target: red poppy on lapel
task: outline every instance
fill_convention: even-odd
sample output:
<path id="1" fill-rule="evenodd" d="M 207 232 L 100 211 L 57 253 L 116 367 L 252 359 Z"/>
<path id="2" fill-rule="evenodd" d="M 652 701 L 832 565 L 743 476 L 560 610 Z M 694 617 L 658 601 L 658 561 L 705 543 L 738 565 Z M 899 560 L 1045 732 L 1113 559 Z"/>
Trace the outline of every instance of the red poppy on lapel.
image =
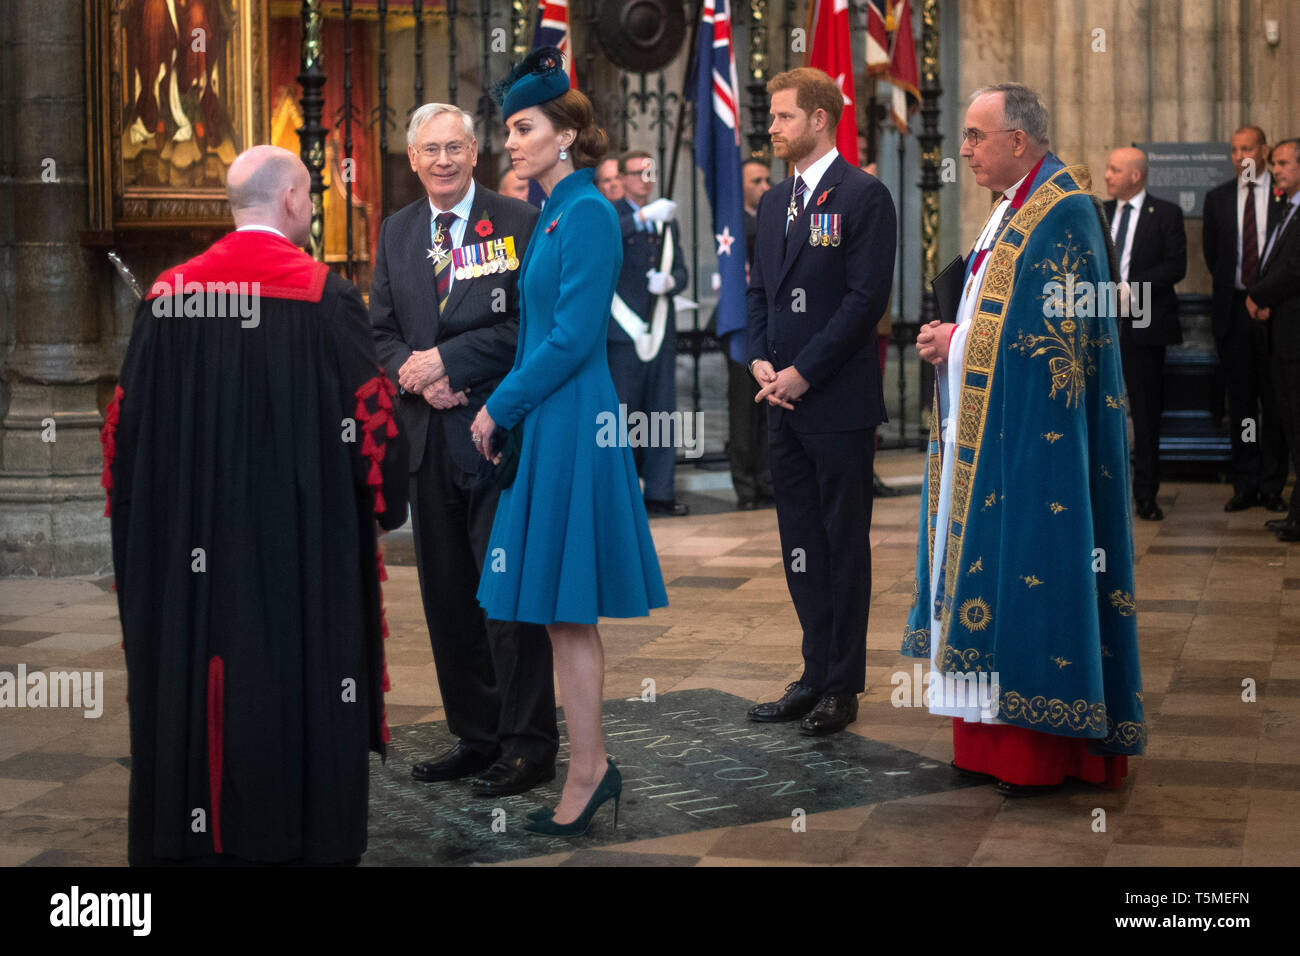
<path id="1" fill-rule="evenodd" d="M 826 189 L 817 199 L 816 204 L 819 208 L 826 200 L 835 187 L 833 186 Z"/>
<path id="2" fill-rule="evenodd" d="M 1284 196 L 1284 190 L 1280 187 L 1274 186 L 1272 190 L 1274 197 L 1279 199 Z"/>
<path id="3" fill-rule="evenodd" d="M 486 238 L 492 235 L 493 231 L 493 226 L 486 212 L 484 212 L 482 216 L 475 226 L 475 230 L 478 236 L 482 238 Z"/>
<path id="4" fill-rule="evenodd" d="M 553 231 L 556 227 L 558 223 L 560 217 L 557 215 L 556 219 L 552 220 L 550 224 L 546 227 L 545 232 L 548 234 Z"/>

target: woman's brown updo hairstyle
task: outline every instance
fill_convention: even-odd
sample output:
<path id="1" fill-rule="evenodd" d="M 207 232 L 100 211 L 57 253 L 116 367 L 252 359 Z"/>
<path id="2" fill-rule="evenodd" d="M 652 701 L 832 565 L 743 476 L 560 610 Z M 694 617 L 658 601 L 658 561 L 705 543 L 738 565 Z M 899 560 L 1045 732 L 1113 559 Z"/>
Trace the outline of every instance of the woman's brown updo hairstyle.
<path id="1" fill-rule="evenodd" d="M 576 131 L 576 138 L 568 151 L 576 169 L 598 166 L 604 160 L 609 148 L 609 140 L 605 131 L 596 124 L 594 109 L 589 99 L 580 91 L 571 88 L 559 96 L 538 104 L 538 108 L 556 130 L 571 129 Z"/>

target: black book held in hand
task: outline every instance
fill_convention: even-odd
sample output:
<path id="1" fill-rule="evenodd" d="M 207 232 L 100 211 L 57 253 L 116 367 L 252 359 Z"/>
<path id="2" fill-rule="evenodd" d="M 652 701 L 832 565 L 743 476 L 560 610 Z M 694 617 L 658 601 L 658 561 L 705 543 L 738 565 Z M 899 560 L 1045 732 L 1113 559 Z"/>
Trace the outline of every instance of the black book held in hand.
<path id="1" fill-rule="evenodd" d="M 956 324 L 961 297 L 965 271 L 965 261 L 962 256 L 957 256 L 932 280 L 931 285 L 936 298 L 937 309 L 941 322 Z"/>

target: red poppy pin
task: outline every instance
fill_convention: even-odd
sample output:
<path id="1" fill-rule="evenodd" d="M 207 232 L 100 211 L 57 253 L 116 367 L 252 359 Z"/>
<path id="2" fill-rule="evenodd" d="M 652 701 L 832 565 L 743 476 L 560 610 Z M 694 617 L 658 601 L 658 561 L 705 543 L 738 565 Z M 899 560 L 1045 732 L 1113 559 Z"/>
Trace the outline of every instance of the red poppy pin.
<path id="1" fill-rule="evenodd" d="M 549 234 L 555 229 L 558 223 L 560 216 L 558 216 L 545 228 L 545 233 Z"/>
<path id="2" fill-rule="evenodd" d="M 475 227 L 475 231 L 480 238 L 487 238 L 493 234 L 493 226 L 488 216 L 485 211 L 481 218 L 477 223 Z"/>
<path id="3" fill-rule="evenodd" d="M 823 205 L 835 187 L 833 186 L 824 191 L 817 199 L 816 204 L 819 207 Z"/>

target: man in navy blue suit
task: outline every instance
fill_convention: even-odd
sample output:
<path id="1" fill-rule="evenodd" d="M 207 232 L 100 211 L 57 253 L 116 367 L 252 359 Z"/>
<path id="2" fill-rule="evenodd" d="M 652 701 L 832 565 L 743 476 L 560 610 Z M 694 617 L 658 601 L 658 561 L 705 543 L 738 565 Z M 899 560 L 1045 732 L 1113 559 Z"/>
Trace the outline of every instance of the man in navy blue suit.
<path id="1" fill-rule="evenodd" d="M 624 153 L 618 160 L 623 197 L 615 201 L 623 239 L 623 262 L 609 322 L 607 348 L 610 372 L 620 401 L 629 413 L 670 414 L 676 409 L 675 376 L 675 312 L 672 295 L 686 286 L 688 276 L 676 224 L 672 220 L 677 206 L 668 199 L 651 200 L 655 182 L 653 159 L 643 150 Z M 656 439 L 650 446 L 633 448 L 637 470 L 644 483 L 644 498 L 647 515 L 683 516 L 689 513 L 686 505 L 675 501 L 676 434 L 665 442 L 659 429 L 650 429 Z"/>
<path id="2" fill-rule="evenodd" d="M 767 401 L 772 478 L 787 582 L 803 631 L 804 672 L 779 701 L 758 704 L 748 714 L 756 722 L 802 720 L 801 732 L 809 736 L 837 732 L 857 718 L 857 696 L 865 687 L 865 654 L 870 592 L 870 527 L 875 426 L 887 420 L 874 332 L 889 299 L 896 251 L 896 214 L 890 195 L 880 181 L 846 162 L 835 149 L 836 129 L 845 101 L 835 82 L 822 71 L 805 67 L 778 74 L 768 83 L 773 121 L 769 129 L 775 156 L 794 164 L 795 175 L 766 192 L 758 206 L 758 233 L 747 298 L 750 333 L 749 368 L 761 387 L 755 401 Z"/>

